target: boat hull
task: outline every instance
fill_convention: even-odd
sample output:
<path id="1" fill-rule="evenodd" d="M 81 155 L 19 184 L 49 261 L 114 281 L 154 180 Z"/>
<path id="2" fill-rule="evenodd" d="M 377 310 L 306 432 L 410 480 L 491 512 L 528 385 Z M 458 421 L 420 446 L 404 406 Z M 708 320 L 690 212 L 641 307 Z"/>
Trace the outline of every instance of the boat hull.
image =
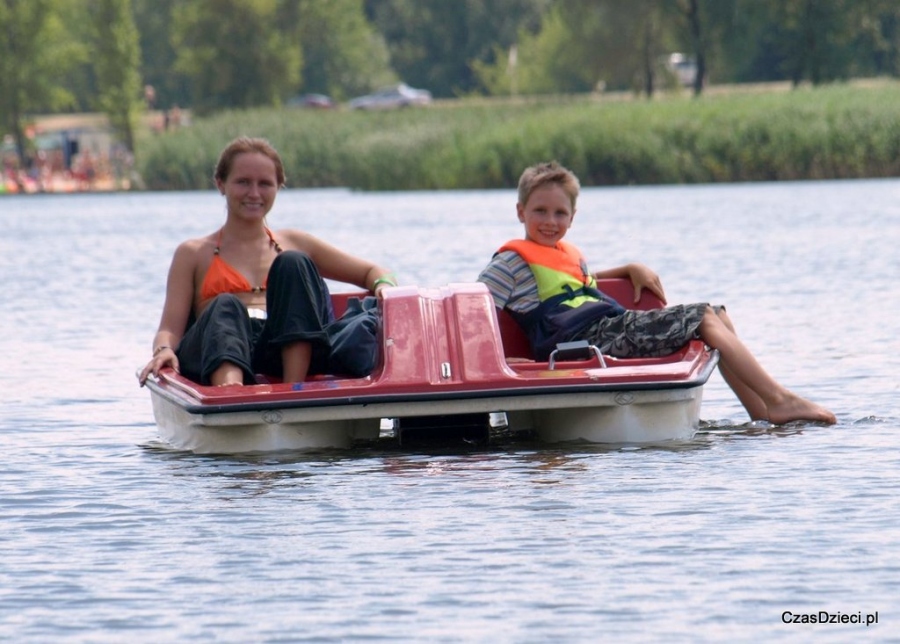
<path id="1" fill-rule="evenodd" d="M 289 414 L 277 408 L 267 410 L 213 414 L 191 413 L 184 407 L 163 396 L 152 394 L 153 410 L 161 439 L 173 448 L 200 454 L 234 454 L 350 448 L 361 441 L 378 439 L 380 431 L 379 419 L 359 420 L 338 418 L 312 419 L 305 416 L 301 410 L 291 410 Z"/>
<path id="2" fill-rule="evenodd" d="M 552 443 L 576 441 L 611 444 L 654 444 L 670 441 L 691 439 L 699 427 L 702 387 L 674 391 L 664 390 L 656 392 L 619 392 L 612 395 L 612 404 L 601 404 L 601 400 L 590 406 L 552 410 L 542 409 L 535 412 L 535 431 L 541 440 Z"/>
<path id="3" fill-rule="evenodd" d="M 154 414 L 162 439 L 176 449 L 213 454 L 342 449 L 379 439 L 385 420 L 403 419 L 440 418 L 450 421 L 485 414 L 504 414 L 511 432 L 527 432 L 546 442 L 580 441 L 617 444 L 641 444 L 690 439 L 698 428 L 703 386 L 717 363 L 717 353 L 695 340 L 677 354 L 663 358 L 623 360 L 600 356 L 549 364 L 517 357 L 524 349 L 509 340 L 510 329 L 502 330 L 489 293 L 481 283 L 433 289 L 399 288 L 387 290 L 382 306 L 382 353 L 380 365 L 371 376 L 360 378 L 321 377 L 299 384 L 266 383 L 246 386 L 202 387 L 169 370 L 148 381 Z"/>

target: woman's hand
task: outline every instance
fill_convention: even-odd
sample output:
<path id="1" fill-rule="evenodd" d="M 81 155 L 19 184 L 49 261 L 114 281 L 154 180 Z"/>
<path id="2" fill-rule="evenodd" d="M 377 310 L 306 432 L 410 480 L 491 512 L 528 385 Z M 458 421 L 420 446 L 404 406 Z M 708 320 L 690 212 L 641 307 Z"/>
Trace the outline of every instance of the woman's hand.
<path id="1" fill-rule="evenodd" d="M 382 274 L 374 280 L 372 290 L 373 294 L 380 299 L 382 299 L 384 289 L 391 287 L 398 286 L 393 274 L 394 273 L 389 273 L 383 272 L 383 268 L 378 270 L 382 270 Z"/>
<path id="2" fill-rule="evenodd" d="M 152 373 L 154 377 L 158 377 L 160 370 L 165 367 L 169 367 L 178 372 L 179 370 L 179 364 L 178 359 L 174 351 L 171 347 L 165 346 L 157 349 L 154 355 L 141 372 L 139 376 L 139 382 L 140 386 L 144 386 L 148 377 Z"/>
<path id="3" fill-rule="evenodd" d="M 666 297 L 659 277 L 655 272 L 645 265 L 637 263 L 632 263 L 627 266 L 628 275 L 633 285 L 635 304 L 639 302 L 643 288 L 647 288 L 659 298 L 663 304 L 666 304 Z"/>

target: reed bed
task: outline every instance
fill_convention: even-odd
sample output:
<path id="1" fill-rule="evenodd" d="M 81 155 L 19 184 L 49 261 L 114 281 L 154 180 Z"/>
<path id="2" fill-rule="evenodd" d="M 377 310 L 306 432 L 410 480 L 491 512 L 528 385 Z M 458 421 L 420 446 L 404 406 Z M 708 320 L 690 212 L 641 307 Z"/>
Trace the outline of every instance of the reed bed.
<path id="1" fill-rule="evenodd" d="M 525 165 L 554 158 L 578 173 L 584 185 L 696 183 L 886 177 L 900 176 L 900 83 L 886 82 L 870 87 L 844 85 L 773 92 L 719 92 L 695 99 L 682 95 L 646 101 L 590 96 L 511 101 L 460 100 L 437 103 L 431 107 L 382 112 L 283 110 L 253 110 L 222 113 L 173 132 L 146 136 L 140 142 L 137 165 L 149 190 L 189 190 L 210 188 L 212 171 L 219 152 L 230 139 L 241 134 L 269 138 L 284 158 L 289 187 L 347 187 L 360 190 L 474 189 L 513 187 Z"/>

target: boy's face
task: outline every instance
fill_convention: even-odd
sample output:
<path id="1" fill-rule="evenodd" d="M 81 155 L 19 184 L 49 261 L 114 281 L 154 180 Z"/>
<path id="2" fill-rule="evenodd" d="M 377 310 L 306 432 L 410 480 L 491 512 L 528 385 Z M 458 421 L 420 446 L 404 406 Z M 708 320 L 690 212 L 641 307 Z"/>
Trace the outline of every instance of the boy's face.
<path id="1" fill-rule="evenodd" d="M 517 203 L 518 218 L 525 226 L 526 239 L 547 246 L 553 246 L 563 238 L 572 224 L 575 212 L 572 206 L 570 198 L 559 184 L 549 183 L 535 189 L 531 194 L 525 204 Z"/>

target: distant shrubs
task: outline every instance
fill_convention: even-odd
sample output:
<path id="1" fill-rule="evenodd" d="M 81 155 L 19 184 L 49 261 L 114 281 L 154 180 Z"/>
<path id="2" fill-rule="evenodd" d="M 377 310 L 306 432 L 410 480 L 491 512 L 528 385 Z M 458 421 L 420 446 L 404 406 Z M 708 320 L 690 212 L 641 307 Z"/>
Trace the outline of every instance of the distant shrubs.
<path id="1" fill-rule="evenodd" d="M 267 137 L 283 155 L 290 187 L 347 187 L 362 190 L 468 189 L 513 187 L 523 167 L 539 160 L 557 159 L 579 174 L 584 185 L 691 183 L 850 178 L 900 176 L 900 84 L 883 84 L 877 87 L 833 86 L 773 93 L 736 93 L 691 99 L 681 96 L 647 102 L 584 97 L 537 101 L 477 102 L 462 100 L 429 107 L 386 112 L 279 110 L 258 110 L 223 113 L 168 134 L 147 135 L 138 149 L 138 167 L 149 190 L 204 189 L 212 187 L 211 173 L 219 152 L 230 139 L 241 134 Z"/>

